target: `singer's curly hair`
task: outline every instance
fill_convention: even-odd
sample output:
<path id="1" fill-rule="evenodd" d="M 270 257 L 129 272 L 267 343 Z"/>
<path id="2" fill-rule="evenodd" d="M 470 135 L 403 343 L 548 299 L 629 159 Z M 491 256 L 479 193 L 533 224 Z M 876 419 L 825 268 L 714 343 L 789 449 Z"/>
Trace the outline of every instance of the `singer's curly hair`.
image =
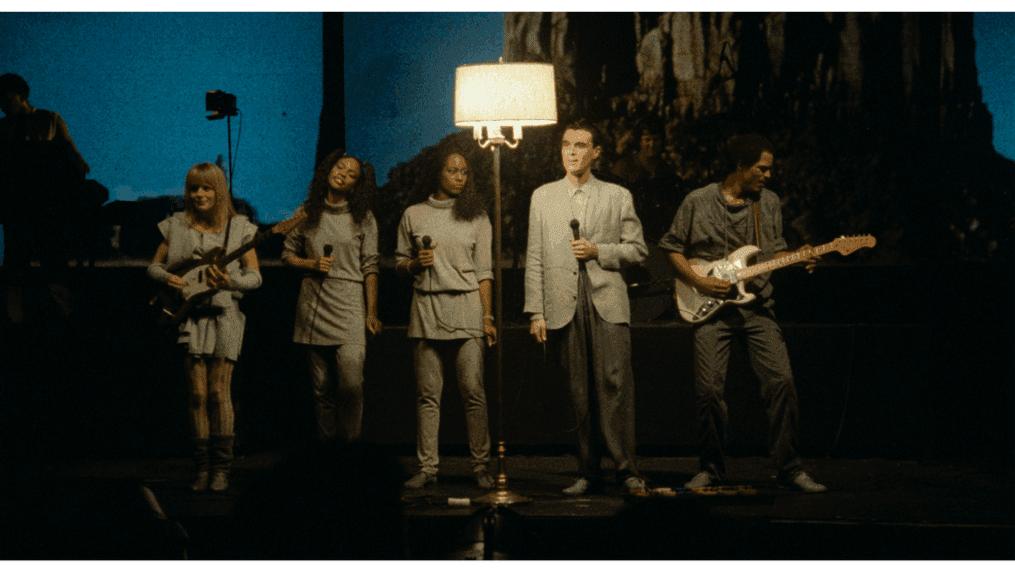
<path id="1" fill-rule="evenodd" d="M 434 195 L 440 188 L 441 178 L 449 157 L 456 154 L 462 157 L 470 171 L 466 179 L 465 185 L 462 191 L 458 196 L 452 210 L 452 214 L 455 220 L 464 221 L 470 221 L 481 215 L 485 215 L 484 204 L 476 189 L 475 180 L 476 174 L 471 165 L 465 149 L 458 145 L 449 144 L 439 150 L 430 166 L 430 172 L 426 186 L 427 196 Z"/>
<path id="2" fill-rule="evenodd" d="M 306 222 L 306 228 L 311 229 L 318 227 L 330 188 L 328 178 L 332 169 L 339 160 L 348 157 L 356 160 L 360 167 L 360 177 L 356 184 L 349 193 L 348 201 L 350 210 L 354 223 L 361 223 L 369 211 L 373 193 L 376 187 L 376 182 L 374 170 L 371 164 L 351 155 L 346 154 L 343 149 L 337 149 L 325 157 L 316 169 L 309 187 L 308 196 L 303 205 L 304 210 L 308 215 Z"/>

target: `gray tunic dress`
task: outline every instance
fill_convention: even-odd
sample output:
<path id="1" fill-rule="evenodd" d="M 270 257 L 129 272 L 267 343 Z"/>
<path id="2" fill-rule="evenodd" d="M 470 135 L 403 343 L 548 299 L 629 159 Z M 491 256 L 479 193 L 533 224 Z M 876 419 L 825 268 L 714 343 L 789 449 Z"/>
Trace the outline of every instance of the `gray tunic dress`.
<path id="1" fill-rule="evenodd" d="M 242 295 L 241 291 L 221 290 L 191 311 L 186 320 L 180 324 L 178 342 L 188 346 L 188 353 L 195 356 L 225 358 L 233 361 L 237 360 L 241 350 L 245 325 L 245 316 L 239 311 L 237 301 Z M 178 212 L 156 225 L 169 246 L 167 261 L 169 267 L 190 259 L 198 259 L 212 249 L 223 245 L 225 232 L 205 233 L 188 226 L 184 212 Z M 235 215 L 232 220 L 227 251 L 231 252 L 253 239 L 258 228 L 243 215 Z M 242 271 L 238 258 L 225 267 L 230 274 L 237 275 Z"/>
<path id="2" fill-rule="evenodd" d="M 444 361 L 450 359 L 455 365 L 459 387 L 465 407 L 467 431 L 474 473 L 486 471 L 490 456 L 490 441 L 485 393 L 483 387 L 483 318 L 479 287 L 479 281 L 492 279 L 491 226 L 487 216 L 482 215 L 468 222 L 455 220 L 452 211 L 455 199 L 439 201 L 430 196 L 428 201 L 408 207 L 399 226 L 396 257 L 399 264 L 411 260 L 422 246 L 422 238 L 429 235 L 434 254 L 434 265 L 415 276 L 408 337 L 419 339 L 414 349 L 414 359 L 417 382 L 417 454 L 422 472 L 435 475 L 439 469 L 438 440 Z"/>
<path id="3" fill-rule="evenodd" d="M 324 246 L 331 245 L 335 260 L 326 276 L 313 271 L 303 279 L 298 300 L 293 339 L 295 343 L 314 345 L 341 345 L 352 344 L 365 345 L 365 320 L 364 285 L 366 274 L 378 274 L 377 225 L 374 216 L 369 211 L 359 225 L 354 222 L 347 203 L 337 205 L 326 202 L 319 225 L 311 231 L 303 223 L 287 236 L 284 245 L 283 257 L 291 256 L 313 259 L 324 255 Z"/>
<path id="4" fill-rule="evenodd" d="M 434 253 L 434 266 L 415 276 L 413 301 L 410 311 L 409 338 L 442 339 L 482 338 L 483 317 L 478 282 L 493 279 L 491 248 L 492 231 L 488 216 L 482 215 L 470 221 L 455 220 L 452 214 L 454 199 L 439 201 L 431 197 L 426 201 L 409 207 L 404 214 L 398 229 L 396 260 L 400 262 L 413 259 L 416 252 L 423 247 L 422 238 L 429 235 Z"/>

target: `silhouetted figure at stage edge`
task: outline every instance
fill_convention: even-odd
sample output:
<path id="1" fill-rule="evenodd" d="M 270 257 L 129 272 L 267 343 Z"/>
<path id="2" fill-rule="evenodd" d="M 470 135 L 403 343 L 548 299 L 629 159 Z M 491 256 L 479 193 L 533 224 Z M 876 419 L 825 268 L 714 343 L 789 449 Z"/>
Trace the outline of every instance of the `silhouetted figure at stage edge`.
<path id="1" fill-rule="evenodd" d="M 61 116 L 55 112 L 35 108 L 28 102 L 29 86 L 21 76 L 9 73 L 0 76 L 0 107 L 5 115 L 0 121 L 0 221 L 4 228 L 7 313 L 14 324 L 21 323 L 24 317 L 22 305 L 27 270 L 34 254 L 41 262 L 50 293 L 65 314 L 70 314 L 69 293 L 60 263 L 66 264 L 72 240 L 79 240 L 70 229 L 75 226 L 76 218 L 88 215 L 75 208 L 75 194 L 90 169 L 78 151 Z"/>
<path id="2" fill-rule="evenodd" d="M 725 476 L 724 448 L 726 437 L 727 413 L 724 389 L 732 339 L 736 336 L 745 338 L 752 367 L 760 381 L 770 423 L 769 449 L 781 483 L 805 492 L 823 492 L 825 487 L 816 483 L 802 470 L 798 449 L 797 429 L 798 419 L 797 396 L 785 343 L 780 329 L 774 317 L 769 272 L 754 278 L 747 287 L 758 299 L 745 305 L 727 305 L 709 319 L 696 324 L 694 330 L 695 394 L 700 423 L 700 471 L 686 486 L 690 488 L 718 485 Z M 751 244 L 761 247 L 758 263 L 791 255 L 782 234 L 781 204 L 777 195 L 763 186 L 770 176 L 774 158 L 774 146 L 765 137 L 751 134 L 732 138 L 726 148 L 725 179 L 691 192 L 678 209 L 670 229 L 661 242 L 677 272 L 697 290 L 714 298 L 724 298 L 730 291 L 731 283 L 713 276 L 700 276 L 692 270 L 690 260 L 699 259 L 710 262 L 724 258 L 739 248 Z M 816 259 L 804 260 L 806 269 L 812 270 Z"/>

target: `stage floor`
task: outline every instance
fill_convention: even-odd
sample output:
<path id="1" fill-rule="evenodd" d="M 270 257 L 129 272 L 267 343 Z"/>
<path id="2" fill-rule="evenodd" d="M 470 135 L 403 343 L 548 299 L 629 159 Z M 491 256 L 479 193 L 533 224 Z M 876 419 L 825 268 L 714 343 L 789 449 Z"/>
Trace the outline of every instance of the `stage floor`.
<path id="1" fill-rule="evenodd" d="M 526 532 L 514 538 L 513 557 L 539 559 L 682 558 L 679 548 L 651 545 L 639 552 L 607 550 L 593 538 L 615 535 L 616 526 L 640 511 L 658 519 L 656 528 L 645 527 L 680 544 L 681 528 L 667 532 L 657 527 L 675 525 L 666 519 L 687 512 L 688 502 L 704 507 L 709 517 L 737 528 L 731 536 L 741 539 L 710 555 L 731 559 L 1009 559 L 1015 557 L 1015 490 L 1012 475 L 963 465 L 879 459 L 806 459 L 804 468 L 829 491 L 821 494 L 802 494 L 777 486 L 766 458 L 729 458 L 727 486 L 752 486 L 754 495 L 702 496 L 677 491 L 677 497 L 645 499 L 610 492 L 571 499 L 560 492 L 575 479 L 576 460 L 568 456 L 516 456 L 507 458 L 508 488 L 532 500 L 510 506 L 511 515 Z M 115 550 L 74 552 L 73 543 L 61 542 L 65 551 L 46 551 L 46 539 L 35 549 L 31 544 L 63 506 L 79 511 L 98 510 L 110 490 L 150 489 L 169 520 L 179 522 L 189 535 L 188 555 L 197 559 L 244 558 L 240 553 L 222 551 L 216 540 L 230 524 L 233 506 L 249 492 L 248 483 L 280 461 L 280 453 L 260 453 L 235 459 L 230 488 L 226 493 L 194 493 L 185 488 L 192 477 L 192 464 L 187 459 L 154 459 L 89 461 L 33 468 L 35 488 L 48 490 L 38 497 L 19 497 L 21 509 L 6 521 L 14 528 L 15 558 L 118 558 Z M 408 555 L 419 560 L 478 556 L 462 546 L 483 505 L 449 506 L 448 498 L 474 499 L 486 493 L 476 487 L 466 457 L 443 457 L 437 486 L 402 492 Z M 692 458 L 641 457 L 638 465 L 652 488 L 678 488 L 693 475 L 698 461 Z M 397 460 L 408 476 L 416 470 L 415 457 L 398 456 Z M 23 512 L 28 503 L 41 504 L 31 515 Z"/>

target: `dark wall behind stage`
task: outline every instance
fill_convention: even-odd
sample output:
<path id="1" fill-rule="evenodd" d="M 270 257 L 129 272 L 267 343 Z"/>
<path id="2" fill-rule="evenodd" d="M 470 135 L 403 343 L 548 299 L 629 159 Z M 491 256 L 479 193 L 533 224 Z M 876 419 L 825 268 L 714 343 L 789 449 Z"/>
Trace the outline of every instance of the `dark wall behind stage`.
<path id="1" fill-rule="evenodd" d="M 973 265 L 960 265 L 933 280 L 914 267 L 823 267 L 813 275 L 792 268 L 774 275 L 777 303 L 800 397 L 801 446 L 805 456 L 965 459 L 1010 465 L 1013 447 L 1013 330 L 1008 303 L 1012 286 L 1011 273 Z M 4 323 L 0 360 L 3 446 L 14 457 L 41 459 L 187 456 L 186 394 L 181 355 L 157 328 L 147 303 L 154 290 L 141 267 L 82 268 L 72 275 L 78 310 L 69 321 L 43 295 L 25 302 L 34 318 L 16 329 Z M 314 437 L 312 404 L 304 350 L 290 342 L 300 275 L 285 267 L 264 267 L 264 285 L 240 302 L 248 318 L 244 347 L 232 382 L 240 453 L 285 449 Z M 640 455 L 693 454 L 697 430 L 692 395 L 691 328 L 674 320 L 663 296 L 635 299 L 632 362 L 635 375 L 637 436 Z M 532 341 L 521 318 L 522 272 L 505 271 L 505 315 L 513 320 L 505 329 L 503 395 L 506 439 L 514 451 L 571 452 L 570 420 L 563 385 L 553 375 L 553 357 Z M 387 268 L 382 272 L 380 316 L 387 329 L 367 346 L 364 438 L 412 455 L 415 441 L 415 394 L 410 341 L 405 337 L 411 288 Z M 730 448 L 733 455 L 766 455 L 766 422 L 755 379 L 741 349 L 734 350 L 727 389 L 731 417 Z M 445 454 L 465 454 L 465 413 L 453 379 L 445 381 L 440 440 Z M 492 352 L 488 352 L 486 381 L 492 434 L 498 436 L 497 395 Z M 968 282 L 990 284 L 974 296 L 965 293 Z"/>

